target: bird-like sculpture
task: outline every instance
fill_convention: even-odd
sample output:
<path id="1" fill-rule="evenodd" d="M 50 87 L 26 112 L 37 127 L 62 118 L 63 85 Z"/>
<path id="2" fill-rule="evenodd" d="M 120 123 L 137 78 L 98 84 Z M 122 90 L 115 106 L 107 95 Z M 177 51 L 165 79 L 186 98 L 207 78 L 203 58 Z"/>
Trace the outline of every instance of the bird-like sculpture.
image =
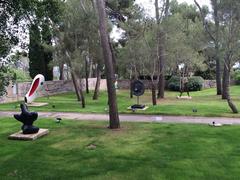
<path id="1" fill-rule="evenodd" d="M 59 118 L 56 118 L 55 122 L 58 123 L 60 123 L 62 119 L 63 118 L 57 117 Z"/>
<path id="2" fill-rule="evenodd" d="M 33 126 L 33 122 L 38 119 L 38 113 L 36 112 L 29 112 L 28 109 L 27 105 L 25 103 L 21 103 L 20 107 L 21 109 L 21 114 L 14 114 L 14 118 L 19 121 L 23 123 L 22 127 L 21 127 L 23 135 L 24 134 L 33 134 L 38 132 L 40 128 Z"/>

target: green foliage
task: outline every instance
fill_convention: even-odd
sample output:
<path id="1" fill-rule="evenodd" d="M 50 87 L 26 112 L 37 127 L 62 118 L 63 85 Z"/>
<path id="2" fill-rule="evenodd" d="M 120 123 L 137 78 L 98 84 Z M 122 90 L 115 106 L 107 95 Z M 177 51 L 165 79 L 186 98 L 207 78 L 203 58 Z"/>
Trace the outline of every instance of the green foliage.
<path id="1" fill-rule="evenodd" d="M 124 19 L 123 15 L 126 15 L 127 9 L 131 7 L 133 4 L 135 0 L 108 0 L 110 1 L 106 1 L 106 7 L 110 9 L 110 11 L 108 11 L 108 15 L 109 15 L 111 20 L 114 21 L 118 20 L 121 21 L 125 21 L 125 17 Z"/>
<path id="2" fill-rule="evenodd" d="M 14 27 L 15 24 L 16 26 L 17 20 L 17 16 L 15 11 L 17 10 L 19 3 L 19 1 L 9 0 L 2 0 L 4 1 L 0 1 L 0 60 L 1 62 L 2 58 L 5 58 L 11 48 L 12 45 L 16 45 L 18 41 L 15 35 L 16 29 L 12 28 L 8 28 L 11 26 Z"/>
<path id="3" fill-rule="evenodd" d="M 30 29 L 30 42 L 29 46 L 30 74 L 33 79 L 37 74 L 43 74 L 46 80 L 52 80 L 53 76 L 51 63 L 53 59 L 52 42 L 53 39 L 55 26 L 59 25 L 61 19 L 60 19 L 63 9 L 63 3 L 59 0 L 45 0 L 41 1 L 34 1 L 28 4 L 29 9 L 26 10 L 26 13 L 30 13 L 28 11 L 35 15 L 31 22 Z"/>
<path id="4" fill-rule="evenodd" d="M 158 75 L 157 66 L 157 52 L 156 54 L 157 46 L 157 40 L 156 36 L 157 32 L 157 24 L 153 20 L 148 18 L 144 16 L 142 9 L 137 5 L 132 7 L 132 13 L 129 18 L 126 22 L 122 24 L 122 26 L 126 32 L 124 37 L 126 41 L 123 48 L 119 48 L 119 52 L 118 56 L 119 60 L 119 71 L 122 77 L 132 78 L 137 77 L 141 75 L 152 77 Z"/>
<path id="5" fill-rule="evenodd" d="M 6 93 L 6 88 L 9 84 L 11 80 L 14 80 L 13 72 L 6 66 L 2 66 L 4 65 L 0 66 L 0 97 L 6 94 L 7 92 Z"/>
<path id="6" fill-rule="evenodd" d="M 79 1 L 75 0 L 65 2 L 65 7 L 64 12 L 62 16 L 62 23 L 57 34 L 58 42 L 56 48 L 56 63 L 66 63 L 72 68 L 71 70 L 75 72 L 79 77 L 83 77 L 85 74 L 85 69 L 90 67 L 85 67 L 86 65 L 85 61 L 89 61 L 88 64 L 92 61 L 94 65 L 101 64 L 101 66 L 103 62 L 102 53 L 98 28 L 98 16 L 96 15 L 96 11 L 93 5 L 93 1 L 85 0 Z"/>
<path id="7" fill-rule="evenodd" d="M 194 72 L 194 76 L 200 76 L 204 79 L 207 80 L 214 80 L 216 77 L 215 72 L 216 74 L 215 70 L 208 68 L 208 69 L 204 71 L 198 70 Z"/>
<path id="8" fill-rule="evenodd" d="M 46 80 L 52 80 L 53 78 L 52 68 L 50 64 L 53 58 L 52 57 L 52 53 L 51 49 L 52 45 L 52 36 L 50 28 L 49 30 L 49 26 L 44 23 L 43 23 L 41 28 L 37 25 L 33 24 L 30 28 L 30 34 L 29 55 L 29 67 L 30 75 L 33 79 L 37 74 L 43 74 Z"/>
<path id="9" fill-rule="evenodd" d="M 198 91 L 202 90 L 203 85 L 204 81 L 204 79 L 202 77 L 198 76 L 193 76 L 191 77 L 190 77 L 187 84 L 189 91 Z"/>
<path id="10" fill-rule="evenodd" d="M 194 18 L 194 22 L 192 19 L 189 19 L 180 11 L 179 13 L 172 14 L 165 23 L 165 27 L 168 33 L 167 46 L 167 52 L 168 56 L 167 57 L 168 61 L 166 63 L 169 74 L 178 73 L 178 64 L 184 64 L 186 69 L 187 68 L 189 72 L 193 72 L 196 70 L 201 69 L 201 70 L 205 69 L 204 58 L 201 54 L 197 53 L 205 43 L 204 39 L 204 35 L 202 25 L 198 18 Z M 188 7 L 185 3 L 184 7 Z"/>
<path id="11" fill-rule="evenodd" d="M 167 86 L 169 90 L 174 91 L 179 91 L 180 89 L 180 77 L 178 76 L 172 76 L 168 81 L 168 86 Z"/>
<path id="12" fill-rule="evenodd" d="M 239 84 L 240 86 L 240 70 L 236 70 L 236 72 L 235 70 L 233 74 L 233 78 L 238 86 Z"/>
<path id="13" fill-rule="evenodd" d="M 45 65 L 43 57 L 43 51 L 41 45 L 41 36 L 39 28 L 37 25 L 31 25 L 30 30 L 30 36 L 29 53 L 29 70 L 31 78 L 33 78 L 38 74 L 43 74 L 45 77 Z"/>
<path id="14" fill-rule="evenodd" d="M 49 25 L 50 25 L 49 20 L 45 20 L 42 25 L 41 27 L 42 29 L 41 33 L 42 35 L 42 41 L 41 45 L 43 52 L 43 58 L 45 65 L 45 73 L 44 73 L 46 81 L 47 80 L 53 80 L 53 71 L 52 73 L 53 68 L 50 65 L 53 59 L 53 52 L 51 51 L 52 47 L 52 37 L 53 39 L 52 31 Z M 49 46 L 49 48 L 47 47 L 45 46 Z"/>
<path id="15" fill-rule="evenodd" d="M 0 58 L 3 57 L 5 57 L 9 51 L 10 49 L 10 42 L 8 38 L 4 35 L 0 33 Z"/>
<path id="16" fill-rule="evenodd" d="M 11 69 L 11 70 L 13 73 L 15 77 L 15 80 L 19 82 L 21 82 L 30 81 L 31 79 L 31 78 L 28 73 L 29 72 L 26 72 L 20 69 Z"/>
<path id="17" fill-rule="evenodd" d="M 200 22 L 199 13 L 195 6 L 186 4 L 187 3 L 180 4 L 176 1 L 171 1 L 170 6 L 170 12 L 168 17 L 161 22 L 161 28 L 166 34 L 166 45 L 165 43 L 166 54 L 165 71 L 167 75 L 173 75 L 178 73 L 178 64 L 184 64 L 190 73 L 199 69 L 204 71 L 207 65 L 203 63 L 205 58 L 198 52 L 206 43 L 206 41 L 201 20 Z M 156 37 L 158 29 L 156 25 L 156 22 L 151 19 L 146 18 L 141 8 L 137 6 L 134 6 L 130 9 L 132 10 L 127 22 L 123 23 L 121 27 L 126 31 L 124 47 L 119 49 L 119 69 L 122 77 L 128 77 L 134 75 L 155 75 L 158 73 L 156 69 L 157 65 L 156 61 L 157 57 L 157 44 Z"/>
<path id="18" fill-rule="evenodd" d="M 202 88 L 204 81 L 202 77 L 198 76 L 193 76 L 188 79 L 188 84 L 187 84 L 189 91 L 198 91 L 202 90 Z M 172 91 L 179 91 L 180 89 L 180 77 L 178 76 L 173 76 L 169 79 L 168 84 L 168 89 Z"/>
<path id="19" fill-rule="evenodd" d="M 182 15 L 184 19 L 188 19 L 192 21 L 193 22 L 195 22 L 198 17 L 199 19 L 199 14 L 196 9 L 198 9 L 193 5 L 189 5 L 186 3 L 182 3 L 180 4 L 176 1 L 178 0 L 172 0 L 170 4 L 170 12 L 173 14 L 180 14 Z"/>

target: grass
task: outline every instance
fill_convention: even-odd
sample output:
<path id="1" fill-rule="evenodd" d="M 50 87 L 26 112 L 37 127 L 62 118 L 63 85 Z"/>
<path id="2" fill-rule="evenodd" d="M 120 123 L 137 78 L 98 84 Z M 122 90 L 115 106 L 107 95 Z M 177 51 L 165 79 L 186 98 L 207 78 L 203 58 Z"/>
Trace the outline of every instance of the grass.
<path id="1" fill-rule="evenodd" d="M 8 135 L 19 130 L 21 124 L 12 118 L 0 118 L 0 142 L 1 146 L 0 151 L 0 175 L 1 179 L 22 179 L 26 180 L 37 179 L 88 179 L 99 180 L 112 179 L 116 180 L 121 179 L 128 180 L 139 179 L 137 180 L 154 179 L 158 180 L 165 179 L 238 179 L 240 172 L 240 147 L 239 143 L 240 139 L 240 126 L 224 126 L 220 128 L 215 128 L 204 125 L 178 124 L 136 123 L 122 123 L 122 129 L 113 131 L 106 128 L 107 124 L 106 122 L 69 121 L 65 120 L 60 124 L 55 123 L 52 119 L 41 119 L 36 122 L 37 126 L 50 129 L 50 134 L 33 142 L 7 140 Z M 97 148 L 88 148 L 90 144 L 94 144 Z"/>
<path id="2" fill-rule="evenodd" d="M 177 92 L 166 92 L 166 98 L 163 100 L 159 100 L 157 106 L 151 106 L 151 95 L 150 91 L 146 91 L 144 95 L 140 97 L 140 102 L 149 106 L 149 108 L 145 111 L 139 111 L 135 113 L 148 114 L 178 115 L 195 116 L 211 116 L 236 117 L 240 117 L 240 114 L 233 114 L 228 106 L 226 100 L 222 100 L 220 96 L 216 96 L 216 89 L 208 89 L 203 91 L 195 92 L 191 92 L 192 100 L 179 100 L 175 97 L 180 94 Z M 37 99 L 37 101 L 42 102 L 47 102 L 50 104 L 48 106 L 33 108 L 32 109 L 36 111 L 66 112 L 98 113 L 107 113 L 107 92 L 101 92 L 100 96 L 98 101 L 92 101 L 92 93 L 86 95 L 86 108 L 84 109 L 81 108 L 79 102 L 76 101 L 76 97 L 74 93 L 70 93 L 52 96 L 48 99 L 45 97 Z M 118 105 L 120 113 L 133 113 L 127 109 L 127 107 L 136 103 L 136 96 L 132 99 L 129 98 L 129 92 L 125 90 L 117 91 L 118 99 Z M 232 86 L 231 91 L 232 99 L 240 110 L 240 86 Z M 16 103 L 0 104 L 0 110 L 4 111 L 7 110 L 14 111 L 18 110 L 19 101 Z M 197 109 L 197 112 L 193 112 L 192 109 Z"/>

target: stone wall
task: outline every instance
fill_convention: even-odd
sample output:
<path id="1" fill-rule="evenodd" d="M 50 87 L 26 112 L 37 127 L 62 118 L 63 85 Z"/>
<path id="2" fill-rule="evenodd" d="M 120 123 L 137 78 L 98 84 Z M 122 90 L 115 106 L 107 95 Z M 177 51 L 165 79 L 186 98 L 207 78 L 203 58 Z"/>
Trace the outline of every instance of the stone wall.
<path id="1" fill-rule="evenodd" d="M 98 79 L 94 78 L 89 78 L 88 80 L 89 90 L 94 90 L 95 88 L 96 80 Z M 101 79 L 100 86 L 100 90 L 107 90 L 107 88 L 106 79 Z M 86 89 L 86 83 L 85 79 L 82 80 L 83 84 L 83 89 Z"/>
<path id="2" fill-rule="evenodd" d="M 118 80 L 118 88 L 121 89 L 129 89 L 130 87 L 130 80 Z M 146 89 L 150 89 L 151 87 L 151 82 L 147 80 L 140 80 L 143 82 Z M 154 81 L 154 84 L 157 85 L 157 81 Z"/>
<path id="3" fill-rule="evenodd" d="M 30 88 L 31 84 L 31 82 L 22 82 L 12 85 L 11 83 L 7 88 L 7 95 L 3 97 L 0 97 L 0 102 L 6 102 L 21 101 L 25 98 L 24 97 Z M 73 84 L 71 80 L 63 80 L 65 81 L 60 80 L 58 81 L 46 81 L 44 86 L 46 91 L 43 90 L 39 92 L 39 95 L 42 96 L 51 95 L 69 92 L 73 92 L 75 90 Z M 89 89 L 91 90 L 95 90 L 96 78 L 90 78 L 89 81 Z M 100 90 L 106 90 L 106 80 L 104 79 L 102 79 L 100 85 Z M 86 85 L 85 80 L 81 80 L 83 81 L 83 87 L 85 90 Z"/>
<path id="4" fill-rule="evenodd" d="M 216 81 L 214 80 L 204 80 L 203 87 L 203 89 L 213 88 L 216 87 Z M 128 80 L 120 80 L 119 79 L 118 84 L 119 89 L 129 89 L 130 85 L 130 81 Z M 146 89 L 150 89 L 151 87 L 151 85 L 150 81 L 146 80 L 141 80 L 144 84 Z M 157 81 L 153 82 L 156 84 L 154 85 L 157 85 Z M 166 85 L 167 87 L 167 82 Z"/>
<path id="5" fill-rule="evenodd" d="M 216 80 L 204 80 L 203 87 L 203 89 L 214 88 L 216 87 Z"/>
<path id="6" fill-rule="evenodd" d="M 30 87 L 31 83 L 32 82 L 24 82 L 22 83 L 18 83 L 14 85 L 11 84 L 7 89 L 8 95 L 3 97 L 0 97 L 0 102 L 4 102 L 21 101 L 23 100 L 25 95 L 28 91 Z M 46 81 L 45 84 L 45 88 L 48 95 L 58 94 L 68 92 L 72 92 L 75 90 L 73 84 L 71 80 L 65 80 L 63 81 Z M 118 80 L 118 88 L 121 89 L 129 89 L 130 87 L 130 81 L 128 80 Z M 214 80 L 205 80 L 203 86 L 204 89 L 217 87 L 216 86 L 216 81 Z M 95 90 L 96 78 L 90 78 L 89 81 L 89 89 L 91 90 Z M 100 90 L 105 90 L 107 89 L 106 80 L 102 78 L 100 85 Z M 146 89 L 150 89 L 151 85 L 150 81 L 146 80 L 143 80 Z M 41 96 L 45 96 L 47 94 L 43 91 L 42 91 L 38 94 Z M 83 80 L 83 89 L 85 89 L 85 80 Z M 235 83 L 231 82 L 232 86 Z M 155 80 L 155 85 L 157 85 L 157 83 Z"/>

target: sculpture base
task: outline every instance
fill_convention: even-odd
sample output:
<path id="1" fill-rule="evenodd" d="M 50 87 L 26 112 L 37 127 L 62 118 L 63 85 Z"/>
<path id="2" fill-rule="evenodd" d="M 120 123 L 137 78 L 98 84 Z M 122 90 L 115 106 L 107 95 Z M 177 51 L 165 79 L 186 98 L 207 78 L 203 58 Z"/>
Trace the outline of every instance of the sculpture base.
<path id="1" fill-rule="evenodd" d="M 31 103 L 27 103 L 27 106 L 30 107 L 38 107 L 47 106 L 48 104 L 49 103 L 37 102 L 33 102 Z"/>
<path id="2" fill-rule="evenodd" d="M 145 107 L 145 105 L 139 104 L 135 104 L 131 106 L 131 109 L 144 109 Z"/>
<path id="3" fill-rule="evenodd" d="M 49 130 L 47 129 L 39 129 L 38 133 L 32 134 L 23 134 L 22 131 L 20 131 L 9 136 L 8 138 L 12 140 L 23 140 L 30 141 L 35 140 L 39 138 L 48 134 L 49 132 Z"/>
<path id="4" fill-rule="evenodd" d="M 177 99 L 192 99 L 192 97 L 190 96 L 180 96 L 182 97 L 178 96 L 177 95 Z"/>
<path id="5" fill-rule="evenodd" d="M 209 124 L 209 126 L 218 127 L 224 126 L 223 125 L 219 123 L 217 124 Z"/>
<path id="6" fill-rule="evenodd" d="M 136 108 L 136 105 L 134 109 L 134 106 L 130 106 L 126 109 L 131 110 L 144 110 L 148 109 L 148 106 L 143 105 L 145 106 L 141 108 L 142 107 Z"/>

